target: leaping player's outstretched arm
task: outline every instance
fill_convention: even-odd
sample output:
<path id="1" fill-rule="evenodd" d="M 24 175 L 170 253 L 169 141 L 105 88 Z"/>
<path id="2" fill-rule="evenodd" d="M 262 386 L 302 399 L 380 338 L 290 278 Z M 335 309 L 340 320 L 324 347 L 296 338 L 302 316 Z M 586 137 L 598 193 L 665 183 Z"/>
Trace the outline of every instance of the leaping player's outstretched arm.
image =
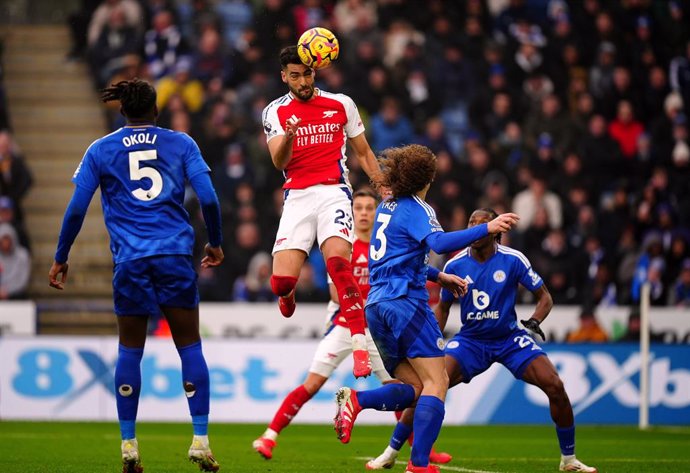
<path id="1" fill-rule="evenodd" d="M 365 133 L 361 133 L 358 135 L 349 139 L 349 142 L 357 160 L 358 160 L 362 168 L 370 179 L 377 187 L 380 185 L 381 177 L 380 167 L 377 160 L 366 139 Z"/>

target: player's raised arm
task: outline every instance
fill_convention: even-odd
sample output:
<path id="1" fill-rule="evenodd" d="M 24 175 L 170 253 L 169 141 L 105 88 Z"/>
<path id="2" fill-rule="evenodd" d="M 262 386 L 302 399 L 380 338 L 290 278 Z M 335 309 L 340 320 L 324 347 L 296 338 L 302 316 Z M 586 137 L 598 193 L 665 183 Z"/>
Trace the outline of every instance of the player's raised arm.
<path id="1" fill-rule="evenodd" d="M 349 142 L 357 160 L 378 191 L 381 186 L 381 172 L 379 164 L 374 154 L 369 145 L 364 133 L 360 133 L 360 134 L 350 139 Z"/>
<path id="2" fill-rule="evenodd" d="M 516 214 L 510 213 L 500 215 L 491 221 L 487 223 L 479 225 L 463 230 L 451 232 L 435 232 L 428 235 L 425 240 L 432 250 L 440 254 L 459 250 L 467 246 L 473 242 L 491 234 L 501 233 L 510 230 L 517 222 L 519 218 Z"/>
<path id="3" fill-rule="evenodd" d="M 286 168 L 292 157 L 293 153 L 293 142 L 301 121 L 301 119 L 292 120 L 288 119 L 284 125 L 285 134 L 281 136 L 277 136 L 267 142 L 273 164 L 277 169 L 282 171 Z"/>

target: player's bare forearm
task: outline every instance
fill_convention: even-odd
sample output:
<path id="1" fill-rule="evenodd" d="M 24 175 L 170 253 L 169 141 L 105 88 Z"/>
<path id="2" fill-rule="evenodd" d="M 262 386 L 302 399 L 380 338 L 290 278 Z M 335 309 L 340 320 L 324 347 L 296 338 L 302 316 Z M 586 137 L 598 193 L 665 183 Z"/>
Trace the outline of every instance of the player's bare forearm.
<path id="1" fill-rule="evenodd" d="M 274 166 L 279 170 L 283 171 L 289 163 L 292 157 L 292 155 L 294 136 L 288 137 L 288 135 L 283 135 L 282 139 L 269 141 L 269 149 Z M 275 141 L 280 142 L 272 146 L 270 145 Z"/>
<path id="2" fill-rule="evenodd" d="M 373 183 L 378 187 L 381 185 L 381 172 L 379 164 L 373 152 L 370 150 L 363 156 L 358 156 L 358 159 L 362 168 Z"/>
<path id="3" fill-rule="evenodd" d="M 543 284 L 540 288 L 533 292 L 533 293 L 537 299 L 537 303 L 533 315 L 530 317 L 535 319 L 541 323 L 547 317 L 551 310 L 553 306 L 553 301 L 552 297 L 545 284 Z"/>
<path id="4" fill-rule="evenodd" d="M 353 151 L 362 168 L 377 188 L 381 185 L 381 173 L 379 164 L 365 137 L 364 132 L 350 139 L 350 144 Z"/>
<path id="5" fill-rule="evenodd" d="M 440 301 L 434 308 L 434 314 L 440 329 L 443 331 L 447 323 L 448 316 L 450 311 L 451 303 L 442 301 Z"/>

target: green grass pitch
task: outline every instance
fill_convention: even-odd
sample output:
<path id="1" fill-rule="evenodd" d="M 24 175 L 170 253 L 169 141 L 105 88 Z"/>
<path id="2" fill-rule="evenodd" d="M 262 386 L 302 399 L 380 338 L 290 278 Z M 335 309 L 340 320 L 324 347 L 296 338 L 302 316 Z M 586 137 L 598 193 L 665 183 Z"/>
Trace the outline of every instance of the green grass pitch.
<path id="1" fill-rule="evenodd" d="M 293 425 L 286 429 L 280 438 L 272 460 L 266 461 L 252 450 L 251 443 L 264 429 L 266 425 L 228 424 L 213 424 L 210 430 L 211 446 L 221 466 L 221 472 L 234 473 L 268 472 L 273 473 L 331 473 L 364 472 L 365 459 L 376 456 L 386 445 L 393 426 L 356 426 L 350 445 L 341 445 L 330 425 Z M 122 471 L 119 461 L 119 432 L 116 423 L 98 423 L 18 422 L 2 421 L 0 425 L 0 473 L 114 473 Z M 443 428 L 437 447 L 454 455 L 453 462 L 441 468 L 441 472 L 487 473 L 534 473 L 558 471 L 559 452 L 553 428 L 545 426 L 449 426 Z M 577 454 L 585 463 L 598 467 L 600 473 L 674 472 L 690 472 L 690 427 L 676 428 L 655 428 L 642 432 L 632 427 L 601 427 L 579 426 L 577 432 Z M 196 472 L 198 468 L 186 460 L 186 452 L 191 440 L 191 426 L 179 424 L 141 423 L 137 430 L 145 473 Z M 390 471 L 402 473 L 410 451 L 406 445 L 399 458 L 401 463 Z"/>

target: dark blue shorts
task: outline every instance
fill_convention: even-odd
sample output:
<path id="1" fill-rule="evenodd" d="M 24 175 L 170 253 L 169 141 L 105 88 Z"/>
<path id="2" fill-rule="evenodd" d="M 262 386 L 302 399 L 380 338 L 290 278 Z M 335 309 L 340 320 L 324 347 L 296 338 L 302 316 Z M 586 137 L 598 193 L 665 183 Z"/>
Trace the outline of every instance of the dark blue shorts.
<path id="1" fill-rule="evenodd" d="M 197 307 L 199 303 L 199 298 L 197 284 L 197 274 L 193 266 L 191 257 L 183 255 L 164 255 L 137 259 L 116 264 L 114 269 L 113 284 L 113 292 L 115 313 L 119 316 L 156 316 L 160 314 L 160 306 L 191 309 Z"/>
<path id="2" fill-rule="evenodd" d="M 387 371 L 392 377 L 399 363 L 407 358 L 418 358 L 443 357 L 443 337 L 433 314 L 426 300 L 402 298 L 367 305 L 366 310 L 367 323 Z"/>
<path id="3" fill-rule="evenodd" d="M 479 340 L 463 336 L 461 331 L 446 344 L 445 354 L 453 357 L 458 363 L 462 372 L 463 382 L 467 383 L 475 376 L 484 372 L 495 362 L 501 363 L 518 379 L 522 379 L 525 370 L 534 359 L 546 354 L 525 329 L 516 329 L 505 338 L 493 340 Z"/>

